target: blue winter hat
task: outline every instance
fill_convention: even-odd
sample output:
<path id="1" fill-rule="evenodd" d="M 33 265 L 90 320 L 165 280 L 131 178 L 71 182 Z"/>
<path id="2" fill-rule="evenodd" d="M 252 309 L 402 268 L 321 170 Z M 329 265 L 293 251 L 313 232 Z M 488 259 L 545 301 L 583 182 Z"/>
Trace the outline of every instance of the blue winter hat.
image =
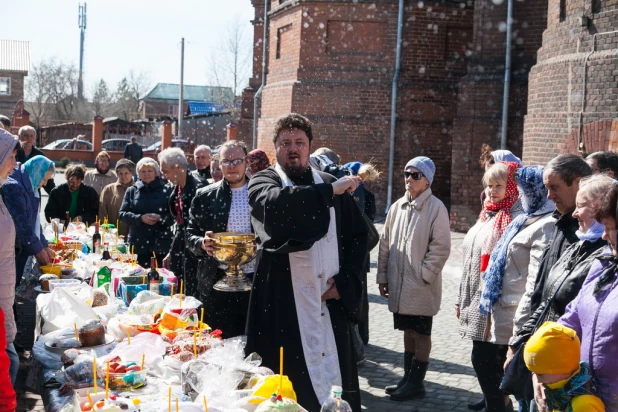
<path id="1" fill-rule="evenodd" d="M 357 161 L 354 162 L 350 162 L 344 165 L 344 166 L 352 171 L 353 175 L 357 176 L 360 168 L 363 164 Z"/>
<path id="2" fill-rule="evenodd" d="M 424 156 L 420 156 L 412 159 L 406 164 L 404 170 L 408 169 L 409 167 L 413 167 L 417 169 L 422 172 L 429 182 L 430 186 L 432 184 L 436 168 L 434 162 L 429 158 Z"/>

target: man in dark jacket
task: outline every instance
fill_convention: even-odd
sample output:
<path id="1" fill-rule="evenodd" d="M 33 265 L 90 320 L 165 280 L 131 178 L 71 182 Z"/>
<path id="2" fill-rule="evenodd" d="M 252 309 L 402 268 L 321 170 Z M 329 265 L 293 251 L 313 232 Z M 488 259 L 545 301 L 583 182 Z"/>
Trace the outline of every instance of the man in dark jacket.
<path id="1" fill-rule="evenodd" d="M 17 152 L 16 157 L 17 162 L 24 164 L 25 162 L 38 155 L 45 156 L 44 153 L 35 147 L 36 137 L 36 130 L 30 126 L 24 126 L 19 129 L 18 134 L 20 145 L 20 147 Z M 48 180 L 46 184 L 43 188 L 49 195 L 55 187 L 55 183 L 53 177 Z"/>
<path id="2" fill-rule="evenodd" d="M 51 191 L 48 202 L 45 208 L 45 215 L 47 220 L 57 218 L 64 222 L 68 212 L 71 219 L 78 219 L 89 224 L 93 224 L 98 214 L 99 200 L 97 193 L 92 187 L 82 184 L 85 174 L 85 169 L 82 165 L 74 164 L 68 167 L 65 172 L 65 177 L 67 182 L 56 187 Z"/>
<path id="3" fill-rule="evenodd" d="M 210 168 L 212 151 L 210 147 L 206 145 L 199 145 L 194 152 L 194 161 L 196 166 L 196 170 L 191 173 L 196 178 L 201 181 L 203 185 L 208 185 L 211 178 L 212 178 Z"/>
<path id="4" fill-rule="evenodd" d="M 189 211 L 197 190 L 204 184 L 189 172 L 189 164 L 183 151 L 178 148 L 167 148 L 158 155 L 162 175 L 173 185 L 168 203 L 170 214 L 174 221 L 174 235 L 169 253 L 163 260 L 163 266 L 171 270 L 176 276 L 184 281 L 184 290 L 187 295 L 194 296 L 198 293 L 197 280 L 197 260 L 194 255 L 187 250 L 187 242 L 186 229 L 189 223 Z"/>
<path id="5" fill-rule="evenodd" d="M 232 140 L 223 144 L 220 149 L 220 158 L 223 180 L 198 190 L 191 207 L 188 231 L 189 236 L 188 247 L 196 256 L 201 257 L 198 267 L 198 288 L 200 292 L 199 298 L 204 305 L 206 322 L 213 328 L 221 328 L 225 338 L 244 335 L 250 292 L 226 292 L 212 289 L 216 282 L 225 276 L 223 268 L 211 255 L 214 249 L 212 239 L 213 233 L 224 232 L 252 232 L 248 195 L 247 179 L 245 174 L 247 150 L 243 143 Z M 242 266 L 245 275 L 251 279 L 254 271 L 254 262 Z"/>
<path id="6" fill-rule="evenodd" d="M 131 142 L 125 146 L 123 157 L 130 160 L 136 164 L 143 158 L 143 152 L 142 148 L 140 144 L 136 142 L 136 137 L 132 135 Z"/>

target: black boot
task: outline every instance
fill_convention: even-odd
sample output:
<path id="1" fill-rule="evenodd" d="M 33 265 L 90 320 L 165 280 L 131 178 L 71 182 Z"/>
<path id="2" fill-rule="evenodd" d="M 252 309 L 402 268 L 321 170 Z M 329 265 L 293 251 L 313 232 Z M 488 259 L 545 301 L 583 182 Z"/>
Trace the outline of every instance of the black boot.
<path id="1" fill-rule="evenodd" d="M 428 368 L 429 362 L 422 362 L 414 359 L 410 373 L 407 380 L 403 386 L 391 394 L 390 399 L 394 401 L 404 401 L 413 399 L 422 398 L 425 396 L 425 390 L 423 382 Z"/>
<path id="2" fill-rule="evenodd" d="M 485 399 L 483 398 L 482 400 L 476 403 L 470 404 L 467 405 L 468 409 L 475 411 L 481 411 L 484 407 L 485 409 Z"/>
<path id="3" fill-rule="evenodd" d="M 386 386 L 385 391 L 387 394 L 391 394 L 404 385 L 408 378 L 412 365 L 414 357 L 414 353 L 410 352 L 404 352 L 404 375 L 400 381 L 395 385 Z"/>

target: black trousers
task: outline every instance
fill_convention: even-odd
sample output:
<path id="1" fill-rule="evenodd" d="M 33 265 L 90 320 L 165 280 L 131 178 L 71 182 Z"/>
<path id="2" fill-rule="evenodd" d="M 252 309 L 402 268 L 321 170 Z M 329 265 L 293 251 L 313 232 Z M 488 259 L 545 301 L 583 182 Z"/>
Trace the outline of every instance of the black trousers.
<path id="1" fill-rule="evenodd" d="M 506 359 L 507 345 L 500 345 L 487 342 L 477 341 L 473 341 L 472 355 L 471 360 L 481 389 L 486 400 L 487 412 L 503 412 L 505 408 L 504 399 L 505 394 L 499 387 L 504 375 L 504 370 L 503 366 Z"/>

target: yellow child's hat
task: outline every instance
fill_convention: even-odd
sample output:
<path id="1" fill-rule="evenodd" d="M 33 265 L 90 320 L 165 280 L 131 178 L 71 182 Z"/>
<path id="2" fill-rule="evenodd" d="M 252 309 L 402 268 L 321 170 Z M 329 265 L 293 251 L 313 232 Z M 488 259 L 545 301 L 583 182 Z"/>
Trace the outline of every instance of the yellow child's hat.
<path id="1" fill-rule="evenodd" d="M 529 370 L 537 374 L 570 374 L 578 369 L 580 361 L 580 341 L 575 331 L 572 329 L 555 322 L 545 322 L 530 338 L 525 347 L 524 352 L 524 360 Z"/>

